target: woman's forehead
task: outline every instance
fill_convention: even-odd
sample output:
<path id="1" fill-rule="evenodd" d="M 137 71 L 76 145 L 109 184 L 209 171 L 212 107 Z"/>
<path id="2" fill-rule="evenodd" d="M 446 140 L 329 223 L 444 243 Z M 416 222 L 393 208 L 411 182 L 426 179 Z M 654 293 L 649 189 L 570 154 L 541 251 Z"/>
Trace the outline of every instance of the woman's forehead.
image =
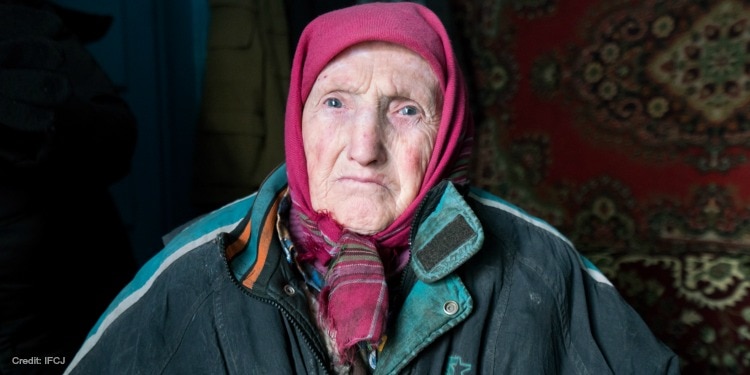
<path id="1" fill-rule="evenodd" d="M 427 61 L 416 53 L 404 47 L 390 43 L 367 43 L 358 45 L 345 51 L 325 66 L 318 76 L 314 85 L 314 89 L 320 95 L 330 91 L 359 92 L 365 90 L 373 84 L 377 84 L 379 90 L 384 90 L 381 94 L 389 96 L 399 96 L 429 102 L 436 105 L 442 95 L 438 79 Z"/>
<path id="2" fill-rule="evenodd" d="M 400 51 L 420 57 L 416 52 L 402 45 L 390 42 L 373 40 L 374 41 L 367 41 L 355 44 L 346 48 L 336 56 L 333 60 L 337 59 L 344 55 L 372 51 Z"/>
<path id="3" fill-rule="evenodd" d="M 439 81 L 428 62 L 415 52 L 405 47 L 396 44 L 384 42 L 365 42 L 348 48 L 338 55 L 327 64 L 318 75 L 316 84 L 323 82 L 327 85 L 348 86 L 358 86 L 361 79 L 366 79 L 368 75 L 378 73 L 385 74 L 392 83 L 398 87 L 412 89 L 423 89 L 439 93 Z"/>

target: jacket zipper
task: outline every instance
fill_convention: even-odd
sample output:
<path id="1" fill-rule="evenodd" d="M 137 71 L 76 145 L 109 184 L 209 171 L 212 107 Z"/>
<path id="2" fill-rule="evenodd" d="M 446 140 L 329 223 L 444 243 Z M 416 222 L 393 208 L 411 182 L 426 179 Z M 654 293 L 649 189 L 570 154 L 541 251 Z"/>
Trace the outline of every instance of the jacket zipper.
<path id="1" fill-rule="evenodd" d="M 312 343 L 308 334 L 300 327 L 298 323 L 281 304 L 269 298 L 260 297 L 249 292 L 237 281 L 233 275 L 224 251 L 220 250 L 223 259 L 227 267 L 226 271 L 232 283 L 244 294 L 252 298 L 275 307 L 280 311 L 287 321 L 289 321 L 301 335 L 305 343 L 310 350 L 320 366 L 326 374 L 332 375 L 334 374 L 330 369 L 326 363 L 323 355 L 317 346 Z M 224 248 L 220 245 L 220 249 Z"/>

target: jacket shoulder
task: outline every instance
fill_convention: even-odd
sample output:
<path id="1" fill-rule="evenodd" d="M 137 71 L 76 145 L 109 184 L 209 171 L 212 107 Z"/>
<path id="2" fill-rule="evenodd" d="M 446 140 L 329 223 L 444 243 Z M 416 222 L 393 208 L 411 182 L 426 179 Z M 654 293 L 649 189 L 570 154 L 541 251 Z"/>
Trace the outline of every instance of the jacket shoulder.
<path id="1" fill-rule="evenodd" d="M 225 233 L 231 232 L 243 220 L 254 201 L 254 195 L 241 199 L 193 220 L 174 230 L 167 240 L 165 246 L 143 265 L 135 276 L 110 304 L 93 328 L 69 366 L 66 373 L 88 372 L 92 368 L 106 368 L 113 365 L 106 353 L 118 352 L 133 341 L 148 342 L 160 342 L 161 350 L 154 351 L 149 355 L 155 363 L 168 357 L 171 345 L 179 341 L 170 339 L 165 335 L 159 337 L 159 332 L 179 332 L 172 326 L 190 317 L 193 309 L 200 309 L 213 289 L 204 287 L 225 279 L 226 271 L 217 241 Z M 142 330 L 132 330 L 133 325 L 139 325 Z"/>
<path id="2" fill-rule="evenodd" d="M 622 298 L 616 289 L 600 270 L 578 251 L 570 240 L 548 223 L 493 195 L 478 189 L 471 189 L 467 198 L 483 225 L 486 240 L 483 249 L 485 259 L 501 258 L 513 260 L 501 265 L 508 278 L 508 303 L 527 312 L 537 309 L 538 301 L 551 300 L 555 303 L 546 304 L 548 311 L 556 312 L 560 329 L 564 332 L 562 344 L 568 347 L 572 362 L 585 367 L 592 373 L 607 373 L 612 370 L 625 373 L 675 373 L 678 367 L 675 355 L 653 335 L 638 314 Z M 523 327 L 529 331 L 538 327 L 535 320 L 524 326 L 519 323 L 517 316 L 510 316 L 514 323 L 510 326 Z M 496 252 L 503 252 L 502 257 Z"/>
<path id="3" fill-rule="evenodd" d="M 468 199 L 472 207 L 482 223 L 485 231 L 491 236 L 499 240 L 506 251 L 512 251 L 519 261 L 530 263 L 536 268 L 548 272 L 554 270 L 566 273 L 575 271 L 579 267 L 595 282 L 611 286 L 613 285 L 600 270 L 576 249 L 574 244 L 561 232 L 544 220 L 530 214 L 521 208 L 487 191 L 476 188 L 472 188 L 468 194 Z M 567 270 L 560 269 L 561 265 L 570 264 L 572 268 Z"/>
<path id="4" fill-rule="evenodd" d="M 254 202 L 257 194 L 254 194 L 241 198 L 223 206 L 214 211 L 195 218 L 175 228 L 162 238 L 165 245 L 165 249 L 172 247 L 179 247 L 187 243 L 198 240 L 208 235 L 215 234 L 232 230 L 247 214 Z"/>

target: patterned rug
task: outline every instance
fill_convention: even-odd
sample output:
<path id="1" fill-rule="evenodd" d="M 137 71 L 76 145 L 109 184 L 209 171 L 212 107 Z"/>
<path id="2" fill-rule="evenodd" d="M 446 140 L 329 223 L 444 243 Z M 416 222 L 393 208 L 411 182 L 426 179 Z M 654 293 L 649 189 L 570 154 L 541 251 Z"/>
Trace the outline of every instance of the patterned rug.
<path id="1" fill-rule="evenodd" d="M 473 80 L 479 147 L 475 162 L 474 181 L 557 226 L 608 276 L 659 337 L 682 357 L 683 374 L 750 374 L 750 148 L 750 1 L 507 0 L 453 0 L 459 31 L 457 41 L 466 55 L 466 68 Z"/>

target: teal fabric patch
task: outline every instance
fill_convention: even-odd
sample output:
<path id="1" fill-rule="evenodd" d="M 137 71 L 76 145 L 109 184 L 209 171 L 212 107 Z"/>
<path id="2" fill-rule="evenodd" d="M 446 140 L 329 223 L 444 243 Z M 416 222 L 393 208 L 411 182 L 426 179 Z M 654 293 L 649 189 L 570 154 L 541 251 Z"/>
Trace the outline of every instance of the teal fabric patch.
<path id="1" fill-rule="evenodd" d="M 481 248 L 484 238 L 480 222 L 461 195 L 452 184 L 447 184 L 439 200 L 434 209 L 420 224 L 412 245 L 413 259 L 412 266 L 418 278 L 426 282 L 434 282 L 448 275 L 472 256 Z"/>

